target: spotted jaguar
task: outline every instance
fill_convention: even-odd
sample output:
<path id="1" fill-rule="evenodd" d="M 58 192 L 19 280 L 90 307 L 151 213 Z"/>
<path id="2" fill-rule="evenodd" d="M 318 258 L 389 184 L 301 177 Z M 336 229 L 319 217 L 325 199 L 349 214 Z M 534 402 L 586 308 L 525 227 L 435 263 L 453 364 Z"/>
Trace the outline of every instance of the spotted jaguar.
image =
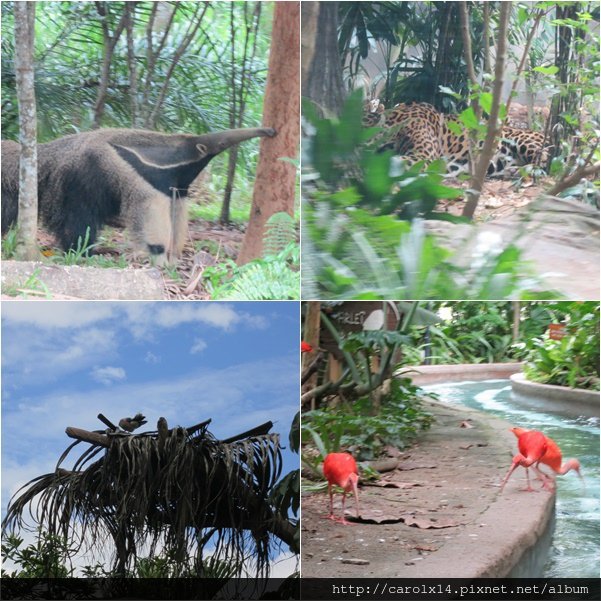
<path id="1" fill-rule="evenodd" d="M 428 103 L 397 104 L 392 110 L 386 111 L 383 105 L 377 99 L 366 102 L 362 123 L 364 127 L 382 126 L 383 130 L 371 140 L 370 144 L 377 145 L 377 152 L 392 150 L 410 164 L 420 161 L 430 162 L 442 158 L 447 162 L 447 171 L 449 175 L 456 175 L 469 169 L 470 157 L 468 136 L 461 126 L 457 116 L 444 114 Z M 512 165 L 538 164 L 545 165 L 547 158 L 547 150 L 544 144 L 544 135 L 539 132 L 507 126 L 503 126 L 500 141 L 487 170 L 488 177 L 502 175 L 506 168 Z M 459 126 L 462 133 L 456 133 Z M 449 125 L 454 123 L 458 126 Z"/>

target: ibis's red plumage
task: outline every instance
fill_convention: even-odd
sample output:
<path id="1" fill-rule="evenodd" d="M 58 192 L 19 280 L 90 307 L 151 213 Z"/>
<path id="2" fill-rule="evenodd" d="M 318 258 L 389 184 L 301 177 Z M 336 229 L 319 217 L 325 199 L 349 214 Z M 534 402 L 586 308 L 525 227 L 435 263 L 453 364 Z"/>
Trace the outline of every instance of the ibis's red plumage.
<path id="1" fill-rule="evenodd" d="M 525 431 L 518 437 L 518 447 L 520 452 L 513 457 L 512 464 L 501 485 L 501 492 L 509 478 L 515 469 L 519 466 L 526 468 L 526 473 L 528 485 L 526 490 L 532 491 L 529 477 L 528 468 L 532 466 L 537 470 L 537 466 L 547 450 L 547 439 L 541 432 L 535 431 Z"/>
<path id="2" fill-rule="evenodd" d="M 312 352 L 313 350 L 312 346 L 306 342 L 305 341 L 301 341 L 301 352 L 303 353 L 308 352 Z"/>
<path id="3" fill-rule="evenodd" d="M 546 448 L 545 452 L 536 466 L 537 471 L 541 476 L 546 486 L 549 476 L 538 470 L 538 465 L 541 463 L 550 467 L 557 474 L 563 475 L 572 470 L 576 471 L 579 477 L 582 478 L 580 471 L 580 462 L 576 459 L 569 459 L 562 465 L 562 452 L 560 448 L 554 440 L 540 432 L 532 431 L 523 428 L 515 427 L 510 429 L 518 439 L 518 446 L 528 433 L 536 432 L 540 435 L 544 436 L 546 443 Z M 521 445 L 519 450 L 522 452 Z"/>
<path id="4" fill-rule="evenodd" d="M 330 512 L 327 517 L 344 524 L 348 524 L 344 516 L 346 494 L 352 490 L 355 497 L 356 505 L 356 513 L 358 518 L 360 513 L 359 508 L 358 491 L 357 487 L 358 483 L 358 472 L 357 465 L 353 457 L 347 453 L 331 453 L 326 456 L 323 466 L 323 472 L 328 482 L 328 489 L 330 500 Z M 337 485 L 343 489 L 342 504 L 342 519 L 340 520 L 334 517 L 333 510 L 333 495 L 332 486 Z"/>

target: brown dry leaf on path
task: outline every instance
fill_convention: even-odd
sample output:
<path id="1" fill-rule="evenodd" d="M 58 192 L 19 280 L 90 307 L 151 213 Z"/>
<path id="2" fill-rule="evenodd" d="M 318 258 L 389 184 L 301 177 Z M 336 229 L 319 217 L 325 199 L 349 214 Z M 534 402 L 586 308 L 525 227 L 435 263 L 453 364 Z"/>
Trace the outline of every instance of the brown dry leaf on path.
<path id="1" fill-rule="evenodd" d="M 386 480 L 381 480 L 377 481 L 372 481 L 363 483 L 363 486 L 371 486 L 383 488 L 394 488 L 405 489 L 415 487 L 422 486 L 422 484 L 418 483 L 399 482 Z"/>
<path id="2" fill-rule="evenodd" d="M 422 469 L 434 469 L 438 467 L 436 464 L 432 464 L 413 462 L 404 462 L 400 464 L 397 469 L 404 471 L 415 470 Z"/>
<path id="3" fill-rule="evenodd" d="M 438 518 L 416 517 L 412 515 L 402 516 L 402 521 L 408 526 L 414 526 L 422 529 L 437 528 L 435 529 L 455 527 L 463 525 L 463 523 L 452 518 Z"/>
<path id="4" fill-rule="evenodd" d="M 438 547 L 431 546 L 425 545 L 418 545 L 413 547 L 415 550 L 420 551 L 433 552 L 438 550 Z"/>

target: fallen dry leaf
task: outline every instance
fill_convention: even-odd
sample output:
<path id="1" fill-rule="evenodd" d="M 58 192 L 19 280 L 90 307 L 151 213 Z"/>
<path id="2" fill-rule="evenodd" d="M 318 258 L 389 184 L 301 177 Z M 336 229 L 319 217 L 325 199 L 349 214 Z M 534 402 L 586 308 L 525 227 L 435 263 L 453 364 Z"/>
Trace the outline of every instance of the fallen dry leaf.
<path id="1" fill-rule="evenodd" d="M 427 529 L 432 528 L 436 529 L 454 527 L 461 525 L 463 523 L 450 518 L 437 518 L 417 517 L 410 515 L 403 516 L 403 522 L 408 526 L 414 526 L 423 529 Z"/>
<path id="2" fill-rule="evenodd" d="M 346 558 L 341 560 L 341 563 L 345 564 L 358 565 L 369 565 L 370 561 L 365 559 L 351 558 L 346 559 Z"/>
<path id="3" fill-rule="evenodd" d="M 366 482 L 363 486 L 372 486 L 384 488 L 396 488 L 403 489 L 415 487 L 423 485 L 419 483 L 395 482 L 396 481 L 379 480 L 381 481 Z"/>
<path id="4" fill-rule="evenodd" d="M 404 462 L 400 464 L 397 469 L 402 471 L 406 471 L 418 469 L 434 469 L 438 466 L 435 464 L 430 464 L 414 462 Z"/>
<path id="5" fill-rule="evenodd" d="M 396 458 L 400 457 L 403 453 L 398 448 L 391 445 L 385 445 L 384 450 L 385 454 L 389 457 Z"/>
<path id="6" fill-rule="evenodd" d="M 412 548 L 416 549 L 414 550 L 421 551 L 436 551 L 439 549 L 436 547 L 424 545 L 419 545 Z"/>

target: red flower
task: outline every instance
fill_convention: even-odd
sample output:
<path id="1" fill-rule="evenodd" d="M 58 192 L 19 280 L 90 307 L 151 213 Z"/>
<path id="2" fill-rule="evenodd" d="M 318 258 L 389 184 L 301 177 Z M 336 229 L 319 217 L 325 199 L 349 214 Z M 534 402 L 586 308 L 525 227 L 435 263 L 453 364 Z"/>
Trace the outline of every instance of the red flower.
<path id="1" fill-rule="evenodd" d="M 312 346 L 307 343 L 308 342 L 302 341 L 301 342 L 301 352 L 312 352 L 313 350 Z"/>

